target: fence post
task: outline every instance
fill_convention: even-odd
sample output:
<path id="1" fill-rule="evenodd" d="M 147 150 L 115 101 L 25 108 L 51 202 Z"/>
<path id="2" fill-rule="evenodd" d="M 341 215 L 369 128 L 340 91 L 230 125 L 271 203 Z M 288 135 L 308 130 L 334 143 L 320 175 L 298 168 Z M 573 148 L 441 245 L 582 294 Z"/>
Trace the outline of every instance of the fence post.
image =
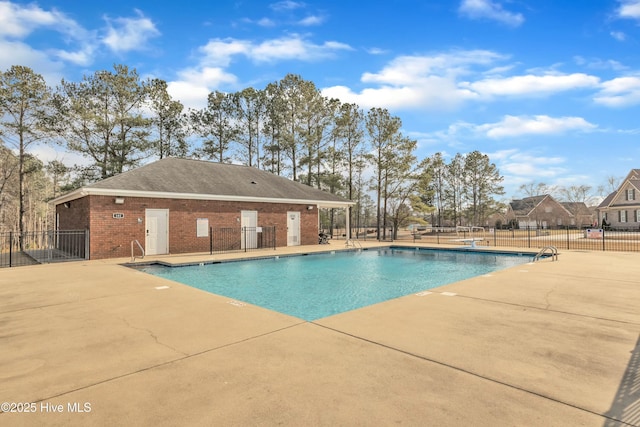
<path id="1" fill-rule="evenodd" d="M 567 224 L 566 229 L 567 246 L 567 250 L 571 249 L 570 248 L 569 245 L 570 247 L 569 229 L 569 227 Z"/>
<path id="2" fill-rule="evenodd" d="M 9 267 L 12 267 L 12 256 L 13 238 L 13 232 L 9 232 Z"/>
<path id="3" fill-rule="evenodd" d="M 209 228 L 210 246 L 210 255 L 214 254 L 213 253 L 213 228 L 211 227 Z"/>
<path id="4" fill-rule="evenodd" d="M 85 229 L 84 238 L 85 236 L 85 249 L 84 256 L 85 260 L 89 260 L 90 258 L 90 229 Z"/>
<path id="5" fill-rule="evenodd" d="M 605 228 L 603 225 L 602 232 L 602 250 L 605 251 Z"/>
<path id="6" fill-rule="evenodd" d="M 246 235 L 247 235 L 246 231 L 247 227 L 241 227 L 241 231 L 242 237 L 244 240 L 244 252 L 247 252 L 247 240 Z"/>
<path id="7" fill-rule="evenodd" d="M 531 248 L 531 228 L 528 224 L 527 228 L 528 234 L 527 232 L 528 236 L 528 248 Z"/>

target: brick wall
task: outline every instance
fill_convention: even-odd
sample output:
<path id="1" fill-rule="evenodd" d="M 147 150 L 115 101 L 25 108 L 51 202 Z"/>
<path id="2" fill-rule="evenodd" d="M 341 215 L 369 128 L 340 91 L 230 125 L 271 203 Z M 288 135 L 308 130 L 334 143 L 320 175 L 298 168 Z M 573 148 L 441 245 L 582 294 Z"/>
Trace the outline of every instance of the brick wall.
<path id="1" fill-rule="evenodd" d="M 196 237 L 197 218 L 207 218 L 211 227 L 240 227 L 240 211 L 245 210 L 254 210 L 258 212 L 258 226 L 276 226 L 276 246 L 287 246 L 287 211 L 300 211 L 301 245 L 318 244 L 318 209 L 307 210 L 307 205 L 242 202 L 161 199 L 126 197 L 123 205 L 114 204 L 114 196 L 88 196 L 71 202 L 71 206 L 68 210 L 58 205 L 57 210 L 60 214 L 60 229 L 90 228 L 90 259 L 129 257 L 131 253 L 131 240 L 138 240 L 145 247 L 145 209 L 169 209 L 169 253 L 209 252 L 209 237 Z M 114 214 L 122 214 L 122 218 L 114 218 Z"/>
<path id="2" fill-rule="evenodd" d="M 58 223 L 57 225 L 60 230 L 84 230 L 89 229 L 89 199 L 86 197 L 62 204 L 56 206 L 56 215 Z"/>

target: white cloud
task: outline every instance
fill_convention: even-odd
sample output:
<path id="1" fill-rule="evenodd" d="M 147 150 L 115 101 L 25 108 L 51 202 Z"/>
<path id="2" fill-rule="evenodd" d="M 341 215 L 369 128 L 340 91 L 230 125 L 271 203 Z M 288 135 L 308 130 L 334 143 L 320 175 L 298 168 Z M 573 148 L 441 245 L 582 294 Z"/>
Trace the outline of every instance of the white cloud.
<path id="1" fill-rule="evenodd" d="M 460 145 L 460 141 L 471 141 L 484 140 L 488 138 L 496 140 L 517 138 L 523 136 L 551 136 L 565 134 L 569 132 L 589 132 L 596 131 L 598 126 L 591 123 L 580 117 L 551 117 L 546 115 L 520 116 L 506 115 L 499 121 L 494 123 L 476 124 L 460 121 L 450 124 L 446 129 L 428 134 L 422 134 L 419 139 L 429 142 L 445 142 L 450 145 Z"/>
<path id="2" fill-rule="evenodd" d="M 472 50 L 426 56 L 398 56 L 379 72 L 375 73 L 367 72 L 362 75 L 361 82 L 378 86 L 363 89 L 358 93 L 344 86 L 336 86 L 323 89 L 323 95 L 330 97 L 335 97 L 345 102 L 354 102 L 364 108 L 379 106 L 387 108 L 427 108 L 450 109 L 457 107 L 461 102 L 478 97 L 471 91 L 458 85 L 457 80 L 459 76 L 471 73 L 475 66 L 489 66 L 495 61 L 504 57 L 493 52 L 481 50 Z"/>
<path id="3" fill-rule="evenodd" d="M 208 65 L 226 67 L 230 65 L 233 56 L 238 55 L 243 55 L 247 56 L 251 49 L 251 42 L 249 41 L 228 38 L 226 39 L 214 39 L 209 41 L 206 45 L 199 48 L 199 51 L 205 55 L 201 60 L 202 63 Z"/>
<path id="4" fill-rule="evenodd" d="M 523 14 L 510 12 L 504 9 L 500 3 L 489 0 L 463 0 L 458 10 L 460 14 L 470 19 L 486 19 L 493 20 L 515 27 L 520 26 L 524 21 Z"/>
<path id="5" fill-rule="evenodd" d="M 326 42 L 320 45 L 312 43 L 296 34 L 289 37 L 269 40 L 259 43 L 255 43 L 249 40 L 225 39 L 214 39 L 198 49 L 203 55 L 197 66 L 185 69 L 179 72 L 176 80 L 168 83 L 168 90 L 172 97 L 180 100 L 186 107 L 195 108 L 201 108 L 206 105 L 207 96 L 211 91 L 226 88 L 238 89 L 239 83 L 237 77 L 225 70 L 231 65 L 235 56 L 241 56 L 256 62 L 272 62 L 282 60 L 291 60 L 312 61 L 330 57 L 336 52 L 342 50 L 351 50 L 349 46 L 336 42 Z"/>
<path id="6" fill-rule="evenodd" d="M 257 24 L 262 27 L 273 27 L 277 24 L 272 20 L 271 19 L 264 17 L 266 18 L 261 18 L 261 19 L 257 21 Z"/>
<path id="7" fill-rule="evenodd" d="M 46 164 L 47 163 L 56 160 L 61 162 L 69 167 L 75 165 L 84 166 L 88 166 L 92 163 L 91 159 L 76 152 L 69 152 L 64 148 L 50 144 L 49 145 L 41 144 L 35 144 L 28 149 L 30 153 Z"/>
<path id="8" fill-rule="evenodd" d="M 498 66 L 490 69 L 482 73 L 485 76 L 493 76 L 497 77 L 502 75 L 512 70 L 515 66 L 514 64 L 508 64 L 510 65 Z"/>
<path id="9" fill-rule="evenodd" d="M 312 15 L 304 18 L 299 21 L 298 20 L 298 25 L 307 26 L 312 26 L 321 25 L 325 20 L 324 18 L 320 16 L 316 16 Z"/>
<path id="10" fill-rule="evenodd" d="M 491 78 L 473 82 L 462 82 L 460 86 L 468 89 L 481 97 L 506 96 L 531 96 L 546 95 L 559 92 L 578 89 L 597 87 L 599 81 L 598 77 L 593 76 L 581 73 L 574 73 L 572 74 L 524 75 L 502 78 Z"/>
<path id="11" fill-rule="evenodd" d="M 335 86 L 323 89 L 322 94 L 329 98 L 336 98 L 347 103 L 355 103 L 364 108 L 381 107 L 394 109 L 430 107 L 435 108 L 452 108 L 457 105 L 464 96 L 459 93 L 456 99 L 450 96 L 456 96 L 457 90 L 450 80 L 437 77 L 433 77 L 411 86 L 402 86 L 394 87 L 388 86 L 364 89 L 358 93 L 345 86 Z"/>
<path id="12" fill-rule="evenodd" d="M 94 31 L 87 30 L 63 13 L 55 9 L 45 10 L 35 4 L 22 5 L 0 0 L 0 41 L 6 49 L 11 42 L 12 50 L 0 50 L 0 64 L 4 63 L 3 52 L 12 57 L 11 64 L 19 63 L 32 67 L 42 74 L 49 73 L 51 69 L 58 69 L 65 63 L 88 67 L 93 62 L 96 51 L 100 44 Z M 145 49 L 149 39 L 160 34 L 151 20 L 143 16 L 141 12 L 136 10 L 137 18 L 117 18 L 112 20 L 106 19 L 106 35 L 101 42 L 115 52 Z M 38 50 L 16 41 L 42 31 L 54 32 L 54 36 L 46 39 L 49 47 L 45 46 Z"/>
<path id="13" fill-rule="evenodd" d="M 640 0 L 620 0 L 620 7 L 617 11 L 620 18 L 640 19 Z"/>
<path id="14" fill-rule="evenodd" d="M 581 56 L 574 56 L 574 60 L 578 65 L 592 69 L 608 70 L 621 71 L 627 70 L 629 67 L 615 60 L 605 60 L 597 58 L 588 60 Z"/>
<path id="15" fill-rule="evenodd" d="M 272 10 L 279 11 L 288 10 L 292 10 L 300 8 L 302 8 L 306 5 L 303 3 L 290 0 L 285 0 L 270 4 L 269 6 Z"/>
<path id="16" fill-rule="evenodd" d="M 559 176 L 567 171 L 562 165 L 567 161 L 564 157 L 559 157 L 541 156 L 534 153 L 513 149 L 501 150 L 487 155 L 495 162 L 502 174 L 509 175 L 508 180 L 513 185 L 517 185 L 529 182 L 539 181 L 542 179 L 547 179 Z"/>
<path id="17" fill-rule="evenodd" d="M 624 107 L 632 105 L 636 105 L 640 103 L 640 77 L 636 76 L 627 76 L 613 79 L 602 83 L 600 92 L 593 98 L 596 103 L 610 107 Z"/>
<path id="18" fill-rule="evenodd" d="M 300 35 L 294 34 L 290 36 L 268 40 L 256 44 L 252 41 L 229 38 L 225 39 L 213 39 L 199 50 L 205 54 L 202 62 L 207 64 L 221 66 L 228 66 L 234 56 L 241 55 L 256 62 L 271 62 L 281 60 L 290 60 L 313 61 L 330 58 L 338 51 L 353 50 L 350 46 L 342 43 L 331 41 L 320 44 L 314 44 Z"/>
<path id="19" fill-rule="evenodd" d="M 545 115 L 527 116 L 516 116 L 506 115 L 500 122 L 480 125 L 474 127 L 475 131 L 483 134 L 490 138 L 495 139 L 514 137 L 525 135 L 542 135 L 561 134 L 570 131 L 591 131 L 597 128 L 597 126 L 580 117 L 560 117 L 556 118 Z"/>
<path id="20" fill-rule="evenodd" d="M 610 34 L 612 37 L 619 41 L 625 41 L 626 39 L 626 35 L 624 32 L 618 31 L 611 31 Z"/>
<path id="21" fill-rule="evenodd" d="M 37 73 L 42 75 L 50 86 L 54 86 L 59 83 L 63 75 L 64 65 L 62 62 L 53 60 L 46 53 L 36 50 L 21 42 L 4 41 L 0 38 L 0 70 L 7 70 L 13 65 L 19 64 L 30 67 Z"/>
<path id="22" fill-rule="evenodd" d="M 0 42 L 4 42 L 6 47 L 11 43 L 13 48 L 9 50 L 2 49 L 2 51 L 14 58 L 11 62 L 33 67 L 48 62 L 54 62 L 49 56 L 79 65 L 89 65 L 93 60 L 92 55 L 95 49 L 95 33 L 86 30 L 73 20 L 69 18 L 64 14 L 54 9 L 47 11 L 33 4 L 23 6 L 0 0 Z M 47 51 L 38 51 L 17 41 L 37 31 L 52 31 L 64 35 L 63 43 L 67 45 L 71 43 L 77 43 L 79 47 L 68 49 L 62 49 L 58 48 Z M 45 64 L 44 70 L 52 68 Z M 22 62 L 17 58 L 23 57 Z M 0 57 L 0 63 L 4 61 Z"/>
<path id="23" fill-rule="evenodd" d="M 297 35 L 292 36 L 294 37 L 269 40 L 257 45 L 253 46 L 249 54 L 252 59 L 259 62 L 267 62 L 277 60 L 284 60 L 293 59 L 305 61 L 314 61 L 329 58 L 334 56 L 335 52 L 342 50 L 352 50 L 352 48 L 346 44 L 329 41 L 320 45 L 314 44 Z"/>
<path id="24" fill-rule="evenodd" d="M 38 28 L 52 28 L 69 35 L 73 35 L 84 32 L 80 26 L 74 21 L 54 9 L 50 11 L 44 10 L 34 4 L 22 6 L 6 1 L 0 1 L 0 36 L 9 37 L 21 38 L 25 37 Z"/>
<path id="25" fill-rule="evenodd" d="M 498 60 L 505 57 L 494 52 L 483 50 L 470 50 L 468 51 L 459 51 L 428 56 L 401 56 L 394 59 L 378 73 L 364 73 L 362 77 L 363 82 L 387 84 L 407 84 L 416 79 L 433 76 L 449 76 L 453 77 L 471 72 L 470 67 L 478 65 L 487 66 Z"/>
<path id="26" fill-rule="evenodd" d="M 79 50 L 75 51 L 69 51 L 56 49 L 52 50 L 53 54 L 64 61 L 72 63 L 76 65 L 83 66 L 88 66 L 93 62 L 95 49 L 93 45 L 86 45 Z"/>
<path id="27" fill-rule="evenodd" d="M 141 11 L 136 10 L 137 18 L 116 18 L 112 20 L 105 17 L 107 24 L 107 33 L 102 42 L 114 52 L 123 52 L 141 50 L 146 50 L 148 41 L 152 38 L 161 35 L 153 22 L 143 15 Z"/>
<path id="28" fill-rule="evenodd" d="M 537 181 L 541 179 L 546 179 L 553 178 L 566 173 L 566 169 L 561 167 L 554 167 L 549 165 L 549 160 L 541 157 L 539 158 L 534 158 L 521 161 L 514 160 L 505 162 L 499 165 L 499 172 L 527 178 L 521 181 L 521 183 L 528 182 Z"/>
<path id="29" fill-rule="evenodd" d="M 378 107 L 398 109 L 412 109 L 453 110 L 468 102 L 497 101 L 502 99 L 550 97 L 564 92 L 581 90 L 586 91 L 601 90 L 594 100 L 598 103 L 613 106 L 631 105 L 640 102 L 640 78 L 617 79 L 603 84 L 598 76 L 580 72 L 565 74 L 550 68 L 533 70 L 521 75 L 502 75 L 512 72 L 514 64 L 499 64 L 507 57 L 491 51 L 471 50 L 420 56 L 400 56 L 392 60 L 378 72 L 364 72 L 361 77 L 362 88 L 358 90 L 342 85 L 321 89 L 325 96 L 339 99 L 344 102 L 355 103 L 364 108 Z M 573 59 L 582 67 L 622 71 L 628 68 L 617 61 L 593 59 L 588 62 L 585 58 L 577 56 Z"/>
<path id="30" fill-rule="evenodd" d="M 222 86 L 229 85 L 234 86 L 238 83 L 235 75 L 225 72 L 222 68 L 216 67 L 204 67 L 200 69 L 193 68 L 182 70 L 178 75 L 178 79 L 167 83 L 167 91 L 173 98 L 180 100 L 186 108 L 192 108 L 199 109 L 206 106 L 208 93 L 218 89 Z"/>
<path id="31" fill-rule="evenodd" d="M 372 55 L 380 55 L 388 53 L 388 50 L 383 49 L 374 47 L 366 50 L 366 52 Z"/>
<path id="32" fill-rule="evenodd" d="M 342 102 L 355 103 L 364 108 L 380 107 L 393 109 L 422 108 L 429 108 L 452 109 L 459 105 L 463 100 L 469 97 L 467 92 L 461 91 L 456 88 L 455 83 L 449 78 L 435 76 L 422 79 L 410 85 L 396 86 L 383 86 L 375 88 L 369 88 L 356 92 L 345 86 L 335 86 L 323 89 L 322 94 L 327 97 L 340 99 Z"/>

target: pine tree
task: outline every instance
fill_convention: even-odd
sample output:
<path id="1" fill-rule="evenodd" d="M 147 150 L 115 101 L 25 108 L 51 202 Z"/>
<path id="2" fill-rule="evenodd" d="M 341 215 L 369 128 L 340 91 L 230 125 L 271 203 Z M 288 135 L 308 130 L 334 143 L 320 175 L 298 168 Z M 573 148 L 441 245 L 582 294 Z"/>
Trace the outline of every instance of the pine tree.
<path id="1" fill-rule="evenodd" d="M 12 66 L 9 70 L 0 73 L 0 133 L 5 141 L 14 146 L 18 153 L 19 209 L 18 223 L 20 236 L 20 249 L 23 250 L 23 235 L 26 230 L 25 216 L 26 210 L 25 190 L 26 186 L 26 177 L 31 172 L 28 164 L 29 156 L 27 149 L 33 144 L 46 141 L 49 135 L 46 125 L 50 111 L 51 92 L 43 77 L 27 67 L 21 66 Z"/>

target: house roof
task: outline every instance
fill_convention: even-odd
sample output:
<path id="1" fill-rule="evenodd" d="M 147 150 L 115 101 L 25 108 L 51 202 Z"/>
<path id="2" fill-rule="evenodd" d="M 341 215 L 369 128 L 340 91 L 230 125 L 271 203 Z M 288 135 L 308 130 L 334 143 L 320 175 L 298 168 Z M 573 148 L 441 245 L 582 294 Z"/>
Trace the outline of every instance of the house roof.
<path id="1" fill-rule="evenodd" d="M 548 199 L 559 206 L 561 209 L 565 210 L 568 215 L 574 215 L 574 211 L 569 208 L 579 208 L 576 206 L 571 206 L 571 203 L 563 203 L 557 202 L 554 198 L 549 195 L 537 195 L 518 200 L 513 200 L 510 204 L 511 209 L 516 217 L 527 217 L 532 214 L 535 209 L 546 199 Z M 581 203 L 587 211 L 589 210 L 584 203 Z"/>
<path id="2" fill-rule="evenodd" d="M 611 193 L 598 205 L 597 209 L 608 207 L 617 195 L 618 191 L 616 190 Z"/>
<path id="3" fill-rule="evenodd" d="M 536 206 L 544 200 L 549 195 L 538 195 L 516 200 L 512 200 L 510 203 L 510 207 L 516 216 L 527 216 L 534 210 Z"/>
<path id="4" fill-rule="evenodd" d="M 217 200 L 316 204 L 320 207 L 345 207 L 356 203 L 329 193 L 253 167 L 179 158 L 166 158 L 103 180 L 79 189 L 55 199 L 54 205 L 89 195 L 98 195 Z"/>
<path id="5" fill-rule="evenodd" d="M 631 170 L 625 179 L 626 180 L 636 180 L 636 181 L 640 179 L 640 169 L 631 169 Z"/>
<path id="6" fill-rule="evenodd" d="M 609 194 L 598 206 L 597 209 L 601 209 L 620 206 L 627 206 L 627 203 L 618 203 L 618 196 L 624 194 L 623 189 L 629 184 L 634 188 L 640 192 L 640 169 L 632 169 L 629 173 L 619 186 L 618 189 Z"/>
<path id="7" fill-rule="evenodd" d="M 562 205 L 570 212 L 574 215 L 591 215 L 594 213 L 587 206 L 584 202 L 561 202 Z"/>

